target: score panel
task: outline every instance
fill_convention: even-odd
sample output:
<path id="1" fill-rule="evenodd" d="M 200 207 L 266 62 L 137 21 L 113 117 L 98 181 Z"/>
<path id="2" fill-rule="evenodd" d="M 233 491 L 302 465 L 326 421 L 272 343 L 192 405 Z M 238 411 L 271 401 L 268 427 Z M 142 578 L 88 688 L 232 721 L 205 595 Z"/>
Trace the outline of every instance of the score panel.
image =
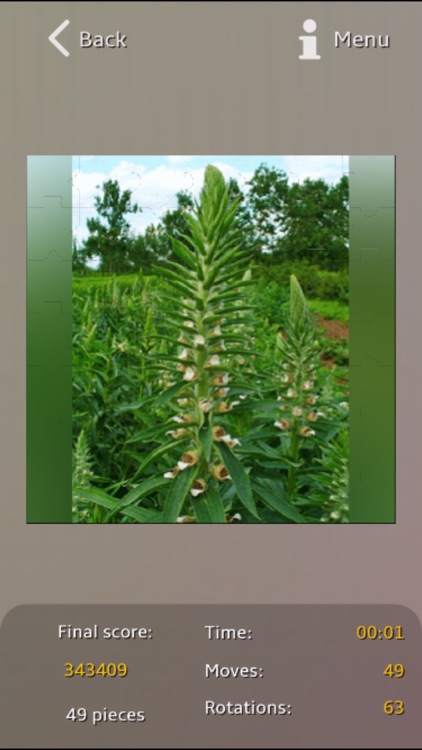
<path id="1" fill-rule="evenodd" d="M 41 748 L 134 747 L 204 748 L 227 747 L 263 748 L 336 747 L 420 747 L 422 716 L 420 709 L 422 653 L 421 623 L 409 608 L 392 605 L 123 605 L 60 605 L 24 605 L 9 611 L 0 629 L 0 640 L 3 662 L 0 678 L 3 747 Z"/>

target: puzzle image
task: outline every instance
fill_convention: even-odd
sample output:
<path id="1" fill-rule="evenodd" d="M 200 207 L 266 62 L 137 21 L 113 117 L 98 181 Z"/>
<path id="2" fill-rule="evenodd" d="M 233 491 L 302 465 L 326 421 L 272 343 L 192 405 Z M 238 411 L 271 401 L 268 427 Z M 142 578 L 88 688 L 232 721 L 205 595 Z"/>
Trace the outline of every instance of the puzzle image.
<path id="1" fill-rule="evenodd" d="M 296 156 L 81 156 L 28 158 L 28 523 L 123 524 L 304 524 L 393 523 L 395 519 L 395 400 L 394 157 Z"/>

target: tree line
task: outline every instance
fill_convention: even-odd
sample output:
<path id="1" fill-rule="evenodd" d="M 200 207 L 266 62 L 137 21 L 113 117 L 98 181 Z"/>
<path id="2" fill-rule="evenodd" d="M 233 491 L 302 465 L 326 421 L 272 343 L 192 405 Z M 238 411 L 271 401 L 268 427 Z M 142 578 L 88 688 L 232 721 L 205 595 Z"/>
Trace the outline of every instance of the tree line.
<path id="1" fill-rule="evenodd" d="M 263 164 L 255 171 L 244 193 L 235 179 L 231 178 L 228 184 L 232 199 L 240 197 L 239 218 L 242 234 L 241 247 L 250 251 L 255 264 L 270 267 L 282 263 L 307 262 L 324 270 L 340 270 L 348 267 L 349 199 L 348 177 L 343 175 L 336 184 L 330 185 L 322 179 L 306 179 L 301 183 L 289 184 L 288 175 L 283 171 Z M 141 213 L 143 209 L 133 202 L 131 190 L 121 190 L 118 181 L 105 181 L 95 199 L 96 216 L 87 220 L 88 236 L 80 245 L 73 239 L 73 271 L 81 275 L 92 272 L 92 261 L 96 260 L 99 274 L 116 274 L 142 272 L 147 274 L 162 261 L 174 260 L 171 237 L 189 237 L 190 232 L 186 214 L 194 209 L 194 199 L 190 193 L 182 191 L 176 194 L 177 207 L 166 212 L 157 223 L 149 225 L 142 234 L 134 235 L 129 222 L 130 215 Z"/>

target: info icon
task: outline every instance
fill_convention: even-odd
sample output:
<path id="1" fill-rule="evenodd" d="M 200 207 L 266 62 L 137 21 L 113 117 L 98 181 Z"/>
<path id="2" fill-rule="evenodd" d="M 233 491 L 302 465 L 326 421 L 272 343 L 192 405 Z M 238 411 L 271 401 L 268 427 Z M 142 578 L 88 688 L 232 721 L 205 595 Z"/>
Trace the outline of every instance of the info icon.
<path id="1" fill-rule="evenodd" d="M 321 56 L 317 54 L 317 37 L 313 34 L 316 30 L 317 26 L 316 22 L 312 19 L 307 19 L 303 24 L 303 30 L 308 34 L 305 36 L 303 35 L 298 38 L 302 43 L 302 54 L 298 56 L 300 60 L 320 60 Z"/>

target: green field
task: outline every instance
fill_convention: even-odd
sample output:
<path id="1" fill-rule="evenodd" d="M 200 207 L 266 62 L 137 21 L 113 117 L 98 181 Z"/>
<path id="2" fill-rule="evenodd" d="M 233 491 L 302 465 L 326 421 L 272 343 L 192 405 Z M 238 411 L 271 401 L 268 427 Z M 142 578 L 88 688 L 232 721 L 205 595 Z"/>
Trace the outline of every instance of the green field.
<path id="1" fill-rule="evenodd" d="M 96 273 L 73 277 L 73 521 L 79 523 L 348 523 L 348 317 L 346 272 L 322 270 L 307 263 L 253 265 L 237 222 L 236 205 L 217 169 L 208 166 L 198 213 L 187 216 L 190 235 L 183 241 L 173 240 L 174 260 L 162 262 L 153 274 L 102 276 Z"/>
<path id="2" fill-rule="evenodd" d="M 177 461 L 178 445 L 163 440 L 174 410 L 166 388 L 168 371 L 158 365 L 181 348 L 177 346 L 178 330 L 162 318 L 159 306 L 171 291 L 168 283 L 153 276 L 127 275 L 113 278 L 99 276 L 73 277 L 73 307 L 74 335 L 73 346 L 74 522 L 109 522 L 132 523 L 158 522 L 170 481 L 163 476 Z M 264 296 L 258 284 L 250 287 L 250 294 L 258 311 L 253 338 L 255 361 L 244 377 L 244 392 L 248 395 L 238 413 L 236 432 L 242 438 L 238 456 L 261 474 L 267 470 L 266 485 L 259 486 L 260 520 L 273 523 L 316 522 L 328 516 L 325 507 L 330 475 L 325 466 L 340 464 L 345 451 L 338 457 L 329 456 L 329 440 L 324 454 L 324 440 L 329 432 L 338 429 L 321 424 L 319 457 L 305 445 L 306 456 L 318 462 L 318 481 L 310 497 L 308 485 L 303 484 L 291 506 L 280 495 L 282 484 L 275 478 L 278 472 L 286 479 L 289 466 L 273 456 L 280 444 L 282 456 L 287 449 L 273 425 L 277 411 L 277 371 L 280 366 L 276 341 L 288 308 L 288 290 L 273 284 L 270 297 Z M 319 378 L 322 390 L 331 391 L 336 405 L 347 401 L 348 343 L 346 338 L 330 338 L 323 328 L 315 327 L 315 334 L 319 355 Z M 340 322 L 347 329 L 348 307 L 338 302 L 313 299 L 307 302 L 317 324 L 321 319 Z M 225 502 L 226 515 L 238 522 L 258 522 L 227 487 Z M 338 405 L 341 429 L 346 425 L 347 413 Z M 255 433 L 258 437 L 257 446 L 250 450 L 251 436 Z M 232 432 L 233 415 L 228 413 L 226 420 Z M 180 515 L 191 517 L 191 509 Z M 324 358 L 330 359 L 328 368 Z M 233 390 L 234 399 L 239 388 Z"/>

